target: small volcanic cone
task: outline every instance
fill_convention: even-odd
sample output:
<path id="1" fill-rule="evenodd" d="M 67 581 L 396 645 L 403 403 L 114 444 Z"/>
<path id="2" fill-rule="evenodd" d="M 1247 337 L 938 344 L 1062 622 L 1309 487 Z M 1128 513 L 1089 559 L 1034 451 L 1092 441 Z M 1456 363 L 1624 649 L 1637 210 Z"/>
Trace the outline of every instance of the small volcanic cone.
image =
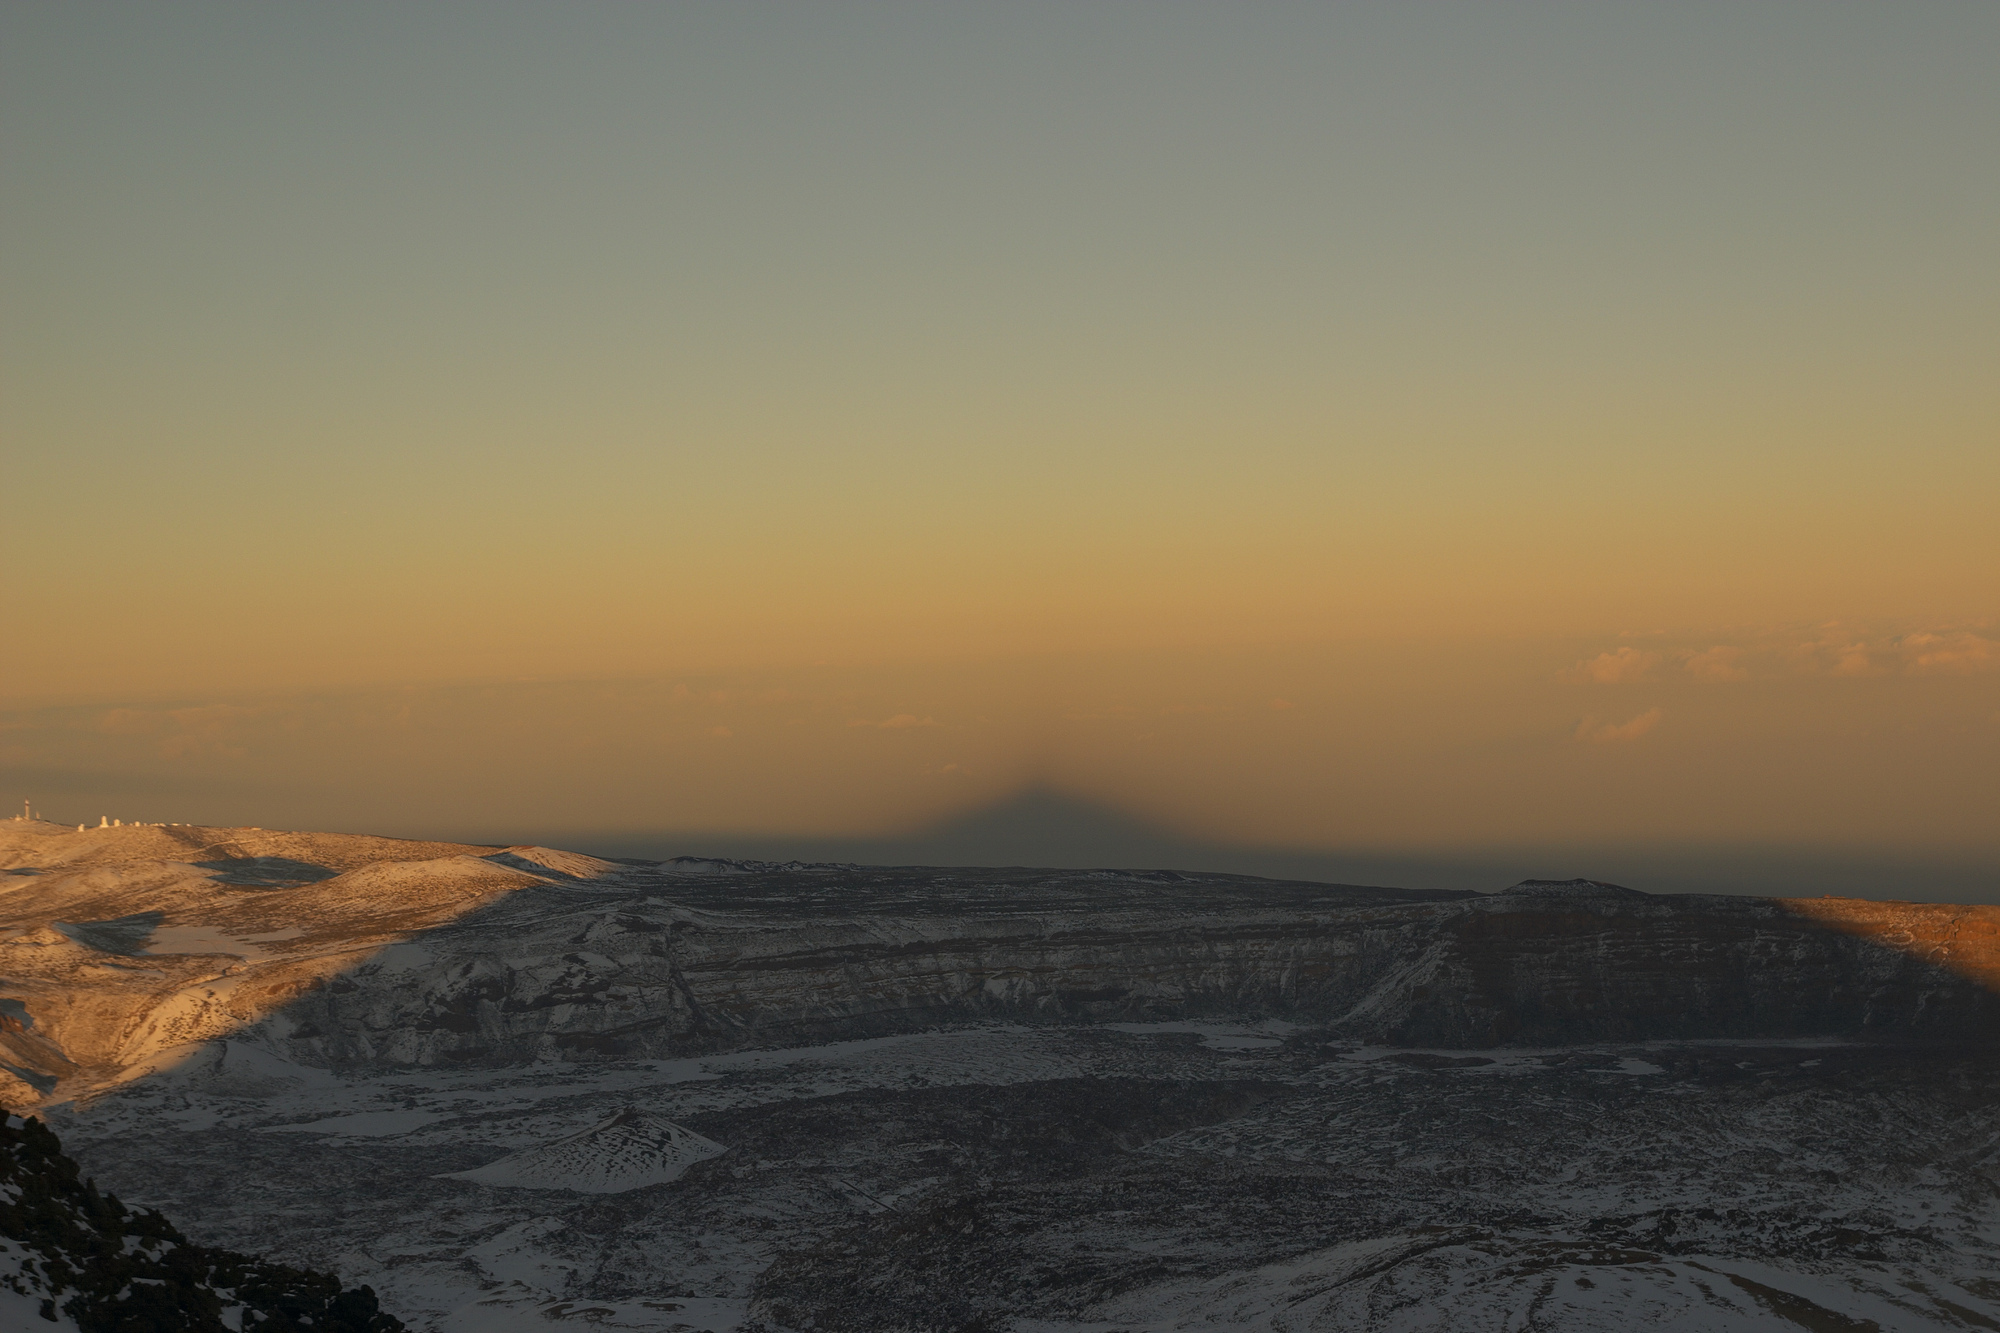
<path id="1" fill-rule="evenodd" d="M 494 1186 L 571 1190 L 590 1193 L 616 1193 L 675 1180 L 694 1162 L 723 1153 L 725 1147 L 663 1118 L 627 1107 L 589 1128 L 467 1171 L 441 1174 L 439 1178 L 456 1179 Z"/>

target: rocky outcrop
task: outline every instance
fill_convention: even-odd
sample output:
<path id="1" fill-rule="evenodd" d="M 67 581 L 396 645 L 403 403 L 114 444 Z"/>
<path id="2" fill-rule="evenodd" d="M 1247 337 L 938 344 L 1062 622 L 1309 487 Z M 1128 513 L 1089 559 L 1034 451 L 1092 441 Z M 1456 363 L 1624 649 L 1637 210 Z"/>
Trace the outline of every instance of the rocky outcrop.
<path id="1" fill-rule="evenodd" d="M 380 1066 L 648 1057 L 875 1034 L 952 1021 L 1153 1019 L 1257 1011 L 1357 1036 L 1444 1047 L 1703 1037 L 1870 1035 L 1949 1039 L 2000 1034 L 2000 908 L 1645 894 L 1589 881 L 1531 882 L 1485 896 L 1152 873 L 615 863 L 537 848 L 484 849 L 391 844 L 390 851 L 450 853 L 365 861 L 386 839 L 345 848 L 335 836 L 176 829 L 207 861 L 158 860 L 158 829 L 122 849 L 107 830 L 38 832 L 0 897 L 13 931 L 0 939 L 0 1055 L 35 1097 L 62 1098 L 177 1061 L 223 1037 L 278 1058 L 271 1068 Z M 270 884 L 274 860 L 306 869 Z M 235 1057 L 202 1056 L 224 1071 Z"/>
<path id="2" fill-rule="evenodd" d="M 401 1333 L 403 1322 L 381 1311 L 374 1292 L 366 1287 L 344 1290 L 336 1277 L 191 1243 L 158 1212 L 132 1210 L 82 1176 L 53 1133 L 36 1119 L 0 1116 L 0 1327 L 69 1329 L 74 1333 L 133 1333 L 169 1329 L 191 1333 L 231 1333 L 239 1329 L 275 1333 Z"/>

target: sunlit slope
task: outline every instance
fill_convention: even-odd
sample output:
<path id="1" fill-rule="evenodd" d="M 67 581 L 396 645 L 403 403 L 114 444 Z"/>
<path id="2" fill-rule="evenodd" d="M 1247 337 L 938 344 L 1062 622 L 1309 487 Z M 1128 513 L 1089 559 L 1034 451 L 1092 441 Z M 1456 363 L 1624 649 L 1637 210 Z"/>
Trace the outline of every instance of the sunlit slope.
<path id="1" fill-rule="evenodd" d="M 1879 946 L 1883 950 L 1919 958 L 1970 980 L 1988 992 L 2000 992 L 2000 909 L 1824 897 L 1779 900 L 1788 912 Z"/>
<path id="2" fill-rule="evenodd" d="M 336 872 L 379 863 L 434 859 L 461 854 L 486 855 L 496 847 L 350 834 L 299 832 L 177 824 L 136 824 L 110 828 L 86 827 L 76 829 L 43 821 L 8 820 L 0 823 L 0 864 L 10 869 L 49 869 L 156 862 L 205 864 L 221 861 L 237 863 L 238 872 L 255 869 L 254 862 L 269 858 Z"/>
<path id="3" fill-rule="evenodd" d="M 1527 882 L 1501 893 L 1470 895 L 1151 873 L 803 866 L 712 861 L 632 865 L 534 847 L 498 849 L 331 835 L 207 829 L 72 830 L 18 823 L 5 832 L 13 867 L 0 876 L 0 1095 L 18 1105 L 77 1097 L 147 1072 L 185 1064 L 229 1077 L 294 1077 L 306 1069 L 648 1058 L 798 1041 L 834 1040 L 988 1017 L 1061 1023 L 1262 1011 L 1353 1036 L 1446 1047 L 1830 1035 L 1949 1039 L 2000 1034 L 2000 908 L 1645 894 L 1591 881 Z"/>
<path id="4" fill-rule="evenodd" d="M 505 865 L 477 856 L 492 849 L 359 836 L 168 826 L 76 830 L 40 823 L 0 824 L 0 919 L 1 1047 L 8 1070 L 0 1094 L 16 1105 L 42 1099 L 62 1084 L 64 1094 L 79 1093 L 173 1061 L 191 1045 L 233 1033 L 366 959 L 383 945 L 447 921 L 495 897 L 541 881 L 518 856 Z"/>

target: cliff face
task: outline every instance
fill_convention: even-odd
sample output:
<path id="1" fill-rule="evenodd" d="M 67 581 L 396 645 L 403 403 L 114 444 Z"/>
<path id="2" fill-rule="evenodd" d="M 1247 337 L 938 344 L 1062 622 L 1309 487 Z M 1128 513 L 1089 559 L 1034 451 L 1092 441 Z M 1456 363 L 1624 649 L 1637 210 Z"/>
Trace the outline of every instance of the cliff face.
<path id="1" fill-rule="evenodd" d="M 2000 1032 L 2000 999 L 1990 987 L 1995 909 L 1824 902 L 1811 907 L 1765 900 L 1511 893 L 1475 900 L 1273 910 L 1261 905 L 1217 906 L 1211 886 L 1188 886 L 1151 910 L 1091 909 L 1087 888 L 1074 909 L 1025 920 L 1002 914 L 747 922 L 658 902 L 566 914 L 546 923 L 539 956 L 509 960 L 473 923 L 389 957 L 302 999 L 292 1040 L 317 1040 L 319 1058 L 416 1060 L 554 1054 L 651 1054 L 854 1035 L 965 1018 L 1155 1019 L 1250 1010 L 1327 1025 L 1343 1034 L 1442 1047 L 1662 1038 L 1886 1034 L 1949 1038 Z M 1954 940 L 1950 954 L 1897 947 L 1901 936 Z"/>
<path id="2" fill-rule="evenodd" d="M 2000 1033 L 1999 909 L 1832 899 L 1782 900 L 1705 896 L 1648 896 L 1602 886 L 1523 886 L 1440 915 L 1421 964 L 1387 983 L 1381 1030 L 1404 1042 L 1453 1046 L 1674 1038 L 1897 1034 L 1946 1039 Z"/>
<path id="3" fill-rule="evenodd" d="M 0 1037 L 20 1101 L 66 1096 L 188 1058 L 205 1042 L 234 1035 L 245 1045 L 198 1058 L 237 1062 L 217 1075 L 252 1083 L 267 1076 L 246 1049 L 322 1067 L 654 1056 L 866 1035 L 966 1019 L 1155 1019 L 1256 1010 L 1350 1035 L 1445 1047 L 1663 1038 L 1889 1034 L 1948 1039 L 2000 1034 L 2000 909 L 1854 901 L 1651 896 L 1596 883 L 1531 884 L 1485 896 L 1150 874 L 608 863 L 534 847 L 500 851 L 319 836 L 275 852 L 241 830 L 192 830 L 182 840 L 234 852 L 187 860 L 147 829 L 126 848 L 105 829 L 79 833 L 32 826 L 15 844 L 1 902 L 12 930 L 0 942 Z"/>

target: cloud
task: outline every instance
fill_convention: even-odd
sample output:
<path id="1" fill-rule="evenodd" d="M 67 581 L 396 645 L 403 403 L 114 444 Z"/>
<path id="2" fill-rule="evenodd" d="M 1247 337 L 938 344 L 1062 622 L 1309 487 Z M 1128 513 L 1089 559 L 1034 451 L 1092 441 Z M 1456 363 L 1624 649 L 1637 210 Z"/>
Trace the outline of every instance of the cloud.
<path id="1" fill-rule="evenodd" d="M 713 737 L 720 738 L 727 738 L 732 737 L 734 733 L 728 726 L 716 725 L 708 729 L 708 734 Z"/>
<path id="2" fill-rule="evenodd" d="M 1567 674 L 1569 679 L 1604 684 L 1625 683 L 1642 679 L 1659 662 L 1659 654 L 1626 646 L 1579 663 Z"/>
<path id="3" fill-rule="evenodd" d="M 1736 682 L 1748 679 L 1750 672 L 1739 664 L 1743 649 L 1727 645 L 1715 645 L 1703 651 L 1690 654 L 1684 664 L 1687 671 L 1697 680 L 1714 683 Z"/>
<path id="4" fill-rule="evenodd" d="M 1828 632 L 1816 639 L 1798 642 L 1787 651 L 1799 669 L 1808 672 L 1821 672 L 1840 677 L 1880 677 L 1898 673 L 1910 676 L 1973 674 L 2000 669 L 2000 640 L 1965 628 L 1924 628 L 1883 636 L 1858 637 L 1834 623 L 1818 627 Z"/>
<path id="5" fill-rule="evenodd" d="M 1599 724 L 1593 719 L 1586 718 L 1577 728 L 1576 739 L 1592 743 L 1611 744 L 1637 741 L 1651 732 L 1659 723 L 1663 715 L 1662 708 L 1655 707 L 1621 724 Z"/>
<path id="6" fill-rule="evenodd" d="M 1895 645 L 1904 658 L 1907 670 L 1914 674 L 1970 674 L 2000 667 L 2000 643 L 1971 632 L 1960 631 L 1949 633 L 1917 632 L 1905 636 Z"/>
<path id="7" fill-rule="evenodd" d="M 157 730 L 163 721 L 163 716 L 160 712 L 127 708 L 116 708 L 105 713 L 98 719 L 98 729 L 106 734 L 121 735 L 144 734 Z"/>
<path id="8" fill-rule="evenodd" d="M 1939 624 L 1891 632 L 1859 633 L 1835 620 L 1819 626 L 1816 638 L 1771 644 L 1774 649 L 1790 659 L 1798 671 L 1841 677 L 1961 677 L 2000 670 L 2000 639 L 1993 636 L 1990 622 Z"/>

